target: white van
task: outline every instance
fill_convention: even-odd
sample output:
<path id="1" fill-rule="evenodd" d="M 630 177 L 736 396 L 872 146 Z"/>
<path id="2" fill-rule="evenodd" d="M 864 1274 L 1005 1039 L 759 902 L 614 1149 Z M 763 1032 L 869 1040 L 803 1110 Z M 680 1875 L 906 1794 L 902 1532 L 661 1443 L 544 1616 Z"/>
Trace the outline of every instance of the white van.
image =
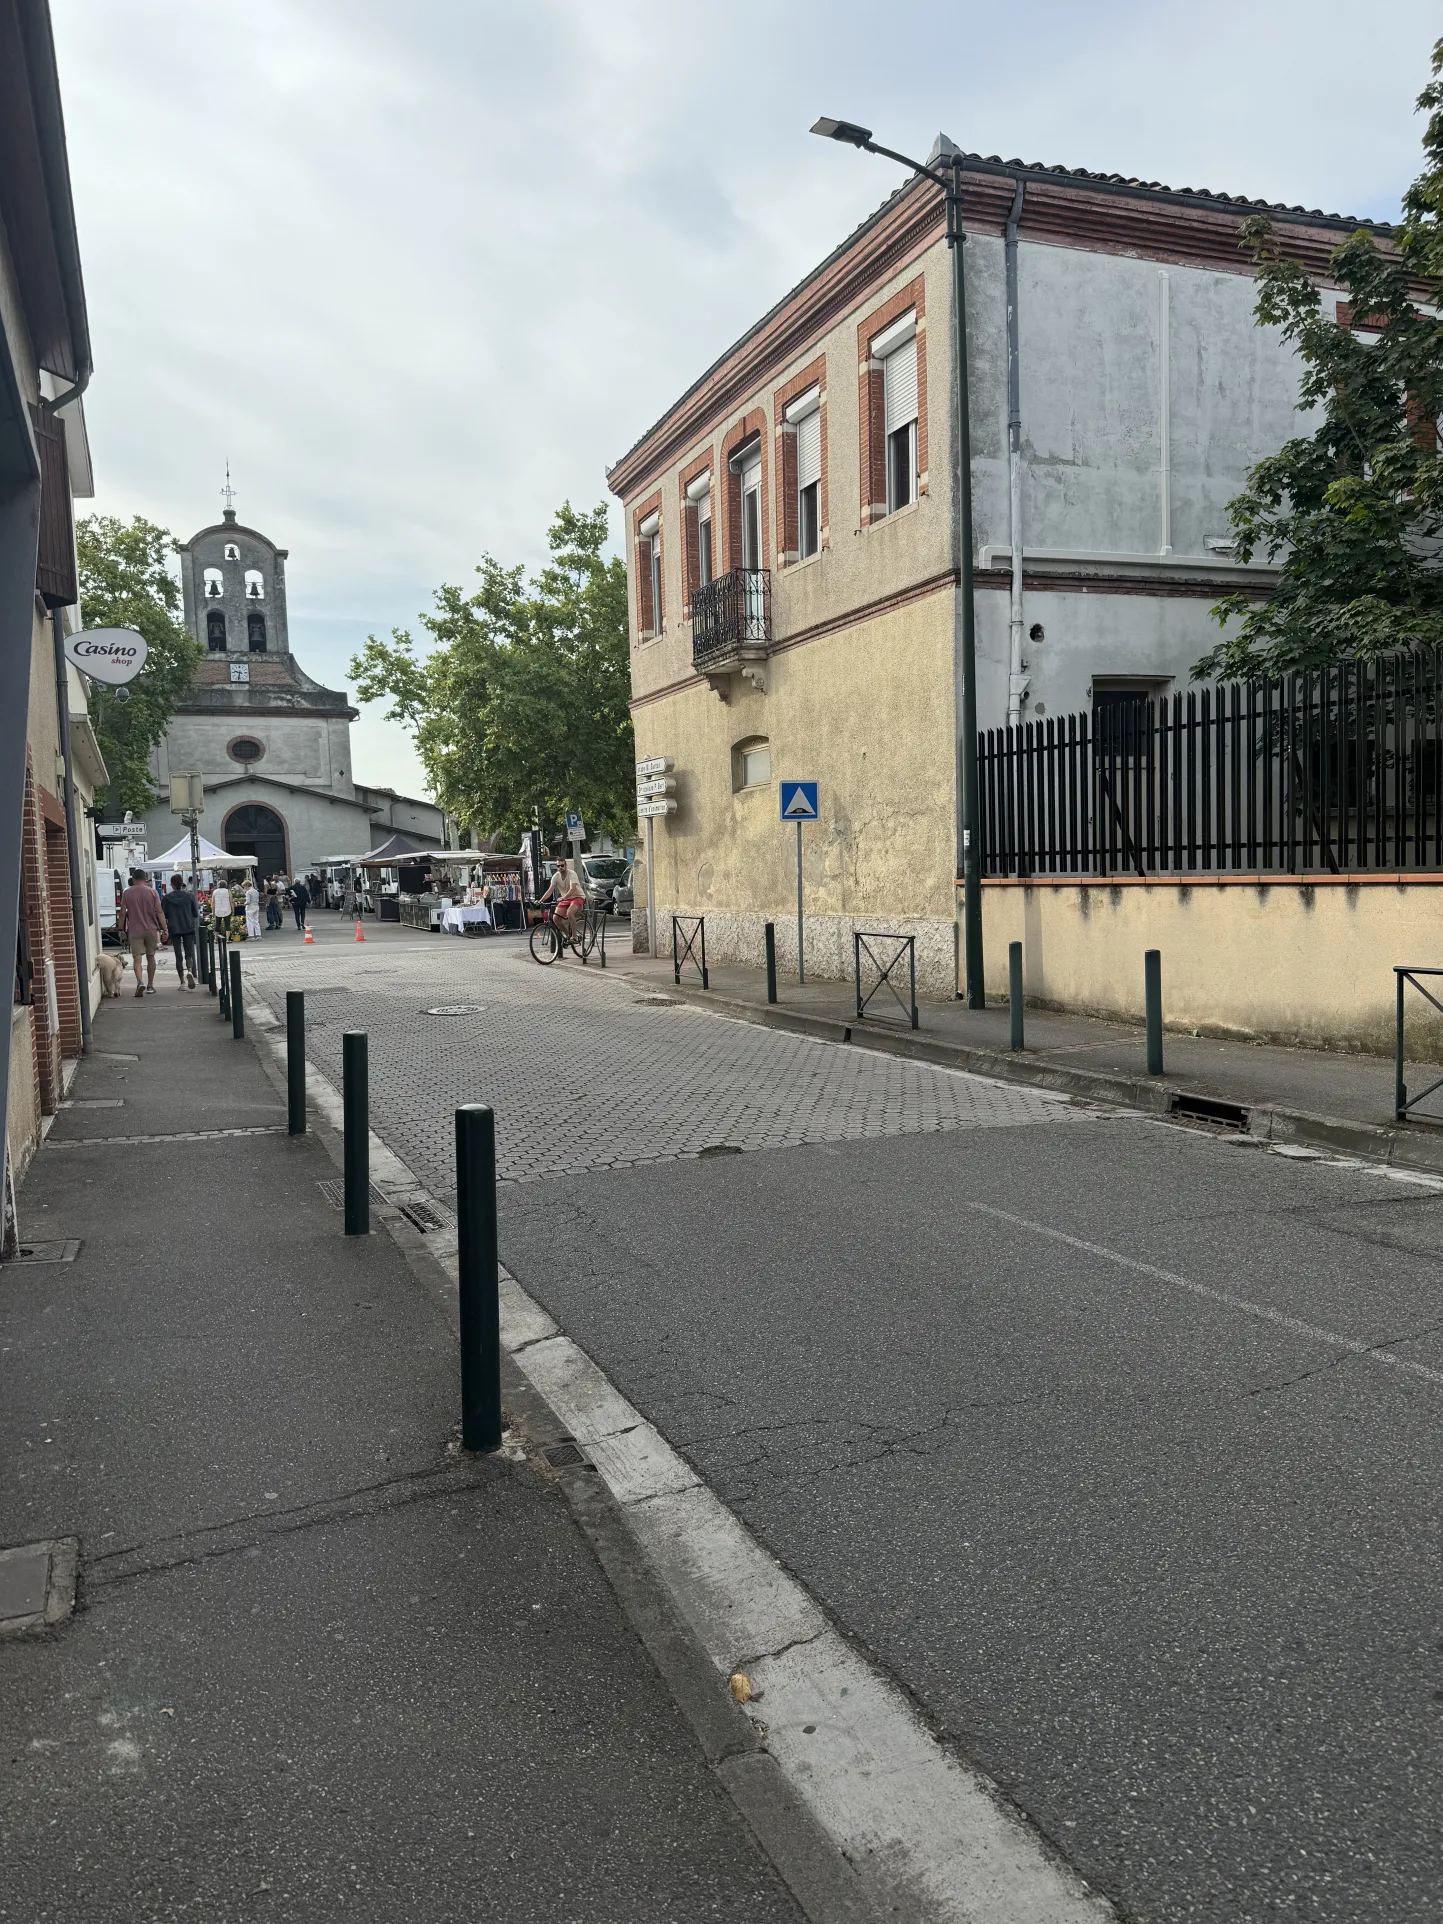
<path id="1" fill-rule="evenodd" d="M 119 946 L 121 941 L 118 926 L 118 912 L 121 893 L 125 885 L 125 877 L 120 869 L 97 864 L 95 870 L 96 912 L 102 946 Z"/>

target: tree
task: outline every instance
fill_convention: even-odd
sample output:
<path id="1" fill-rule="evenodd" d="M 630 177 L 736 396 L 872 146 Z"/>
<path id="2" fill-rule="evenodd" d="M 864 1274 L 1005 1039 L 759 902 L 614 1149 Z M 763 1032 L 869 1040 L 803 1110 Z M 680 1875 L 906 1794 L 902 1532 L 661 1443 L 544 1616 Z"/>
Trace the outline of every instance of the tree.
<path id="1" fill-rule="evenodd" d="M 143 812 L 154 806 L 157 799 L 150 772 L 150 756 L 188 688 L 202 653 L 178 616 L 182 592 L 168 565 L 177 545 L 168 531 L 137 515 L 128 523 L 114 517 L 95 515 L 77 524 L 77 544 L 82 615 L 85 627 L 129 627 L 141 633 L 149 647 L 144 671 L 124 690 L 90 682 L 88 692 L 93 725 L 111 778 L 105 804 L 110 810 Z"/>
<path id="2" fill-rule="evenodd" d="M 557 513 L 547 536 L 552 559 L 527 585 L 522 567 L 505 568 L 488 554 L 476 568 L 482 585 L 470 596 L 451 584 L 436 590 L 434 611 L 418 618 L 435 645 L 421 658 L 409 630 L 395 629 L 389 641 L 372 636 L 349 668 L 361 701 L 389 699 L 388 715 L 411 729 L 433 793 L 444 809 L 483 831 L 518 838 L 539 806 L 544 830 L 562 824 L 567 808 L 580 810 L 592 835 L 604 830 L 620 840 L 634 828 L 633 737 L 629 714 L 628 607 L 624 563 L 601 557 L 607 536 L 607 509 L 579 513 L 567 502 Z"/>
<path id="3" fill-rule="evenodd" d="M 1259 324 L 1278 327 L 1298 351 L 1302 364 L 1299 408 L 1318 410 L 1318 426 L 1250 470 L 1247 488 L 1229 506 L 1237 559 L 1245 563 L 1258 554 L 1281 565 L 1277 588 L 1266 603 L 1230 595 L 1212 610 L 1221 624 L 1239 623 L 1193 670 L 1194 676 L 1242 677 L 1321 665 L 1338 659 L 1443 643 L 1443 468 L 1438 431 L 1443 405 L 1443 180 L 1443 45 L 1434 46 L 1433 79 L 1417 102 L 1429 115 L 1424 140 L 1425 168 L 1408 192 L 1394 245 L 1381 246 L 1372 232 L 1356 230 L 1332 254 L 1332 273 L 1347 292 L 1351 326 L 1324 316 L 1317 287 L 1302 263 L 1285 257 L 1271 222 L 1260 215 L 1244 222 L 1243 237 L 1257 264 Z"/>

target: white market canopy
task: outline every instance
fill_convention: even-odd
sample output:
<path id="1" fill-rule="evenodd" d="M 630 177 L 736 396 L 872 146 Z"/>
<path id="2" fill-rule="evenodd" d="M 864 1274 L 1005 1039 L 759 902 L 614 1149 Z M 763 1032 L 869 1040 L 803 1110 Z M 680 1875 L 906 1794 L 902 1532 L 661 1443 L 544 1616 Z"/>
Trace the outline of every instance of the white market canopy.
<path id="1" fill-rule="evenodd" d="M 254 868 L 258 859 L 255 855 L 233 853 L 217 848 L 202 836 L 198 838 L 198 863 L 193 864 L 190 837 L 186 835 L 166 852 L 136 865 L 153 872 L 189 871 L 193 865 L 203 870 Z"/>

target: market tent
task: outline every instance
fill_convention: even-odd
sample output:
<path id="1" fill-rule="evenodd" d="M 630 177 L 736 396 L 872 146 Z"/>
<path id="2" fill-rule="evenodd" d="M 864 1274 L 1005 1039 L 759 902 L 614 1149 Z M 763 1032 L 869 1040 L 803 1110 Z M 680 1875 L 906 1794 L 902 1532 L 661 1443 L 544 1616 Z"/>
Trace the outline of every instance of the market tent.
<path id="1" fill-rule="evenodd" d="M 249 854 L 236 854 L 220 849 L 201 836 L 198 840 L 199 869 L 234 869 L 253 868 L 257 863 L 257 857 Z M 192 866 L 192 853 L 190 839 L 188 835 L 166 852 L 137 865 L 147 870 L 159 873 L 174 871 L 188 872 Z"/>

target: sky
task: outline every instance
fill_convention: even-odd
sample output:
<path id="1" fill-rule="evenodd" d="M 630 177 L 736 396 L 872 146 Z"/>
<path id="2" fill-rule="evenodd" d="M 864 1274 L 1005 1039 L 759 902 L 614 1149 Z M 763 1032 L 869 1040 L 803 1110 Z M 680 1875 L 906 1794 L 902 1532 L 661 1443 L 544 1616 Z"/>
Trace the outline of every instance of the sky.
<path id="1" fill-rule="evenodd" d="M 715 0 L 246 0 L 52 0 L 95 363 L 86 405 L 100 512 L 153 519 L 183 538 L 218 518 L 227 459 L 240 518 L 286 548 L 292 648 L 308 672 L 337 687 L 366 635 L 411 626 L 441 582 L 470 583 L 481 555 L 538 565 L 555 507 L 607 500 L 606 470 L 688 384 L 899 184 L 891 164 L 807 135 L 819 113 L 863 122 L 885 143 L 923 157 L 940 129 L 967 149 L 1389 219 L 1418 168 L 1421 119 L 1412 111 L 1441 22 L 1425 0 L 1394 0 L 1370 16 L 1362 58 L 1357 5 L 1336 0 L 1214 0 L 1206 10 L 1113 0 L 1013 0 L 1011 5 Z M 353 731 L 357 776 L 419 794 L 422 771 L 406 733 L 371 705 Z"/>

